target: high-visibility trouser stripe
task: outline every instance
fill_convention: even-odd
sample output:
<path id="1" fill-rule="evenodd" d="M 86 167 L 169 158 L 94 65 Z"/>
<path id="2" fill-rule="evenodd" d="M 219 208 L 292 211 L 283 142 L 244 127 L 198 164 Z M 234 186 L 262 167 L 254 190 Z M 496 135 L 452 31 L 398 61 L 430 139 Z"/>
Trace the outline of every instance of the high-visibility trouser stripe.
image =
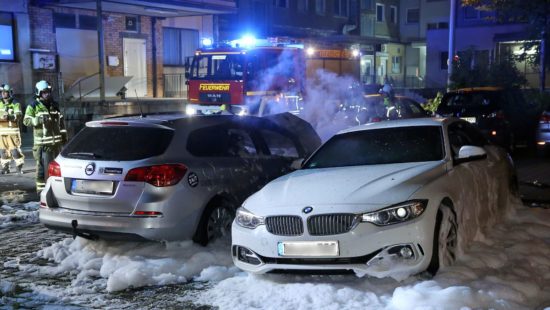
<path id="1" fill-rule="evenodd" d="M 38 142 L 50 142 L 54 140 L 54 138 L 52 137 L 41 138 L 39 137 L 35 137 L 35 141 Z"/>
<path id="2" fill-rule="evenodd" d="M 41 182 L 36 182 L 36 187 L 37 191 L 40 191 L 44 189 L 45 187 L 45 183 Z"/>
<path id="3" fill-rule="evenodd" d="M 60 114 L 60 113 L 56 111 L 44 112 L 41 111 L 34 114 L 37 116 L 46 115 L 56 115 Z"/>

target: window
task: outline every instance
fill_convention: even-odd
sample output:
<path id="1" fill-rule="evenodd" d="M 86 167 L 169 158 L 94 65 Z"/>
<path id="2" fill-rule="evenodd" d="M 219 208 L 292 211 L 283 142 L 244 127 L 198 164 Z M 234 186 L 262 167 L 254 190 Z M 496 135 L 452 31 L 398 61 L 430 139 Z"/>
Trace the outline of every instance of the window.
<path id="1" fill-rule="evenodd" d="M 261 134 L 264 138 L 271 155 L 286 157 L 298 158 L 299 154 L 295 144 L 290 138 L 280 133 L 274 131 L 268 130 L 261 130 Z"/>
<path id="2" fill-rule="evenodd" d="M 257 151 L 252 139 L 246 131 L 242 129 L 229 129 L 228 132 L 229 137 L 228 146 L 228 155 L 236 157 L 247 157 L 250 155 L 256 155 Z"/>
<path id="3" fill-rule="evenodd" d="M 371 0 L 362 0 L 362 9 L 369 10 L 373 9 L 373 1 Z"/>
<path id="4" fill-rule="evenodd" d="M 288 0 L 274 0 L 275 4 L 276 7 L 283 8 L 288 8 Z"/>
<path id="5" fill-rule="evenodd" d="M 418 23 L 420 18 L 419 15 L 419 8 L 416 8 L 412 9 L 407 9 L 407 17 L 406 22 L 407 24 L 411 24 Z"/>
<path id="6" fill-rule="evenodd" d="M 304 165 L 304 169 L 386 164 L 413 162 L 438 161 L 444 158 L 443 142 L 441 128 L 437 126 L 415 126 L 413 127 L 393 127 L 381 129 L 364 130 L 335 135 L 324 144 Z"/>
<path id="7" fill-rule="evenodd" d="M 194 55 L 195 50 L 199 47 L 199 36 L 198 31 L 189 29 L 171 28 L 165 27 L 163 30 L 163 64 L 170 66 L 183 66 L 185 63 L 185 58 Z"/>
<path id="8" fill-rule="evenodd" d="M 81 15 L 61 13 L 54 13 L 53 16 L 54 26 L 57 28 L 81 29 L 88 30 L 97 30 L 97 20 L 96 16 L 86 15 Z"/>
<path id="9" fill-rule="evenodd" d="M 401 71 L 401 56 L 392 56 L 392 73 L 400 73 Z"/>
<path id="10" fill-rule="evenodd" d="M 298 0 L 298 11 L 302 13 L 306 13 L 309 12 L 309 0 Z"/>
<path id="11" fill-rule="evenodd" d="M 335 0 L 334 5 L 334 15 L 337 16 L 342 16 L 347 17 L 349 16 L 348 7 L 348 1 L 350 0 Z"/>
<path id="12" fill-rule="evenodd" d="M 376 6 L 376 18 L 377 22 L 381 22 L 385 21 L 385 17 L 384 16 L 385 12 L 384 11 L 384 5 L 382 4 L 377 3 Z"/>
<path id="13" fill-rule="evenodd" d="M 440 53 L 440 69 L 443 70 L 447 70 L 448 68 L 448 52 L 446 51 Z"/>
<path id="14" fill-rule="evenodd" d="M 96 16 L 80 15 L 78 17 L 79 23 L 79 27 L 80 29 L 91 30 L 96 30 L 97 28 L 97 20 Z"/>
<path id="15" fill-rule="evenodd" d="M 75 14 L 55 13 L 53 14 L 53 18 L 54 26 L 57 28 L 70 28 L 74 29 L 77 28 L 76 21 L 76 16 Z"/>
<path id="16" fill-rule="evenodd" d="M 449 27 L 448 22 L 435 22 L 433 23 L 429 23 L 427 24 L 427 28 L 428 30 L 439 29 L 448 29 Z"/>
<path id="17" fill-rule="evenodd" d="M 390 19 L 392 23 L 396 24 L 397 22 L 397 7 L 395 6 L 390 6 Z"/>
<path id="18" fill-rule="evenodd" d="M 469 6 L 465 6 L 464 8 L 463 6 L 464 14 L 464 18 L 467 19 L 479 19 L 479 12 L 475 7 Z"/>
<path id="19" fill-rule="evenodd" d="M 125 16 L 125 30 L 127 31 L 138 32 L 139 28 L 139 20 L 137 16 Z"/>
<path id="20" fill-rule="evenodd" d="M 0 13 L 0 38 L 2 38 L 0 41 L 0 61 L 15 61 L 15 52 L 14 48 L 15 44 L 14 41 L 13 30 L 14 24 L 13 15 L 9 13 Z"/>
<path id="21" fill-rule="evenodd" d="M 316 14 L 319 15 L 324 15 L 326 10 L 325 5 L 325 0 L 315 0 L 316 6 L 315 5 Z"/>
<path id="22" fill-rule="evenodd" d="M 190 133 L 187 143 L 187 150 L 195 156 L 202 157 L 246 157 L 250 155 L 258 154 L 254 143 L 248 132 L 242 129 L 232 128 L 228 128 L 227 125 L 217 125 L 219 126 L 214 126 L 198 129 Z"/>
<path id="23" fill-rule="evenodd" d="M 172 130 L 156 128 L 131 126 L 113 126 L 111 127 L 86 127 L 76 135 L 62 151 L 62 156 L 70 158 L 82 158 L 83 154 L 89 153 L 94 155 L 95 160 L 112 161 L 124 161 L 137 160 L 157 156 L 163 154 L 168 147 L 174 134 Z"/>

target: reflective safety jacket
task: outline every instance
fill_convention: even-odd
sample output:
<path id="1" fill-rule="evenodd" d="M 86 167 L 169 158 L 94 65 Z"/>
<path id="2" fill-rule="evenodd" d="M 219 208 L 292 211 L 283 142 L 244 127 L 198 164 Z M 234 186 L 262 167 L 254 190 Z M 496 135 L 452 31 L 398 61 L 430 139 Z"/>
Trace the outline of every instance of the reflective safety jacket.
<path id="1" fill-rule="evenodd" d="M 65 128 L 63 117 L 58 107 L 57 103 L 53 101 L 48 104 L 37 98 L 32 103 L 27 106 L 23 121 L 24 125 L 33 127 L 34 137 L 34 146 L 49 145 L 63 145 L 67 140 L 67 134 Z"/>
<path id="2" fill-rule="evenodd" d="M 6 100 L 0 98 L 0 135 L 15 135 L 19 134 L 19 128 L 18 123 L 22 116 L 21 108 L 19 103 L 10 98 Z"/>

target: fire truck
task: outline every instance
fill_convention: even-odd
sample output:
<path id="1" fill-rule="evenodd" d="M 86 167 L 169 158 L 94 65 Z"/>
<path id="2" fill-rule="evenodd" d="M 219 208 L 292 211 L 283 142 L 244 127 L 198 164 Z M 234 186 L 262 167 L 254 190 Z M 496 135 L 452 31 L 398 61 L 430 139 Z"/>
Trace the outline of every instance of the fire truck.
<path id="1" fill-rule="evenodd" d="M 262 116 L 275 113 L 288 111 L 298 115 L 303 108 L 303 99 L 306 94 L 306 79 L 312 78 L 314 72 L 319 68 L 335 72 L 339 75 L 349 72 L 359 78 L 359 57 L 355 57 L 345 50 L 320 50 L 304 49 L 302 45 L 282 44 L 280 42 L 273 45 L 252 46 L 248 47 L 228 46 L 198 49 L 186 73 L 188 104 L 185 111 L 190 114 L 199 113 L 207 114 L 225 109 L 234 114 L 249 114 Z M 348 64 L 351 58 L 353 64 Z"/>

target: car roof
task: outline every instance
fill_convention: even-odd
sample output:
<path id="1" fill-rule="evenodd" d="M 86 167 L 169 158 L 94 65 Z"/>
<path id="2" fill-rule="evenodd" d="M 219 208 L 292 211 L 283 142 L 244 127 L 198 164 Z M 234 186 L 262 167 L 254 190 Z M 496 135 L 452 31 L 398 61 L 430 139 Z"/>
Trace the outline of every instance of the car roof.
<path id="1" fill-rule="evenodd" d="M 385 121 L 373 123 L 369 123 L 362 125 L 346 129 L 337 133 L 339 134 L 361 131 L 366 130 L 401 127 L 422 126 L 444 126 L 447 124 L 456 120 L 456 118 L 412 118 L 408 119 Z"/>
<path id="2" fill-rule="evenodd" d="M 123 122 L 127 122 L 131 125 L 162 126 L 175 122 L 192 122 L 207 125 L 221 123 L 233 120 L 238 120 L 259 119 L 255 116 L 242 116 L 230 114 L 210 115 L 190 115 L 180 112 L 173 113 L 148 114 L 143 116 L 139 115 L 120 116 L 106 119 L 87 122 L 85 126 L 94 127 L 105 125 L 109 125 L 109 123 Z"/>

